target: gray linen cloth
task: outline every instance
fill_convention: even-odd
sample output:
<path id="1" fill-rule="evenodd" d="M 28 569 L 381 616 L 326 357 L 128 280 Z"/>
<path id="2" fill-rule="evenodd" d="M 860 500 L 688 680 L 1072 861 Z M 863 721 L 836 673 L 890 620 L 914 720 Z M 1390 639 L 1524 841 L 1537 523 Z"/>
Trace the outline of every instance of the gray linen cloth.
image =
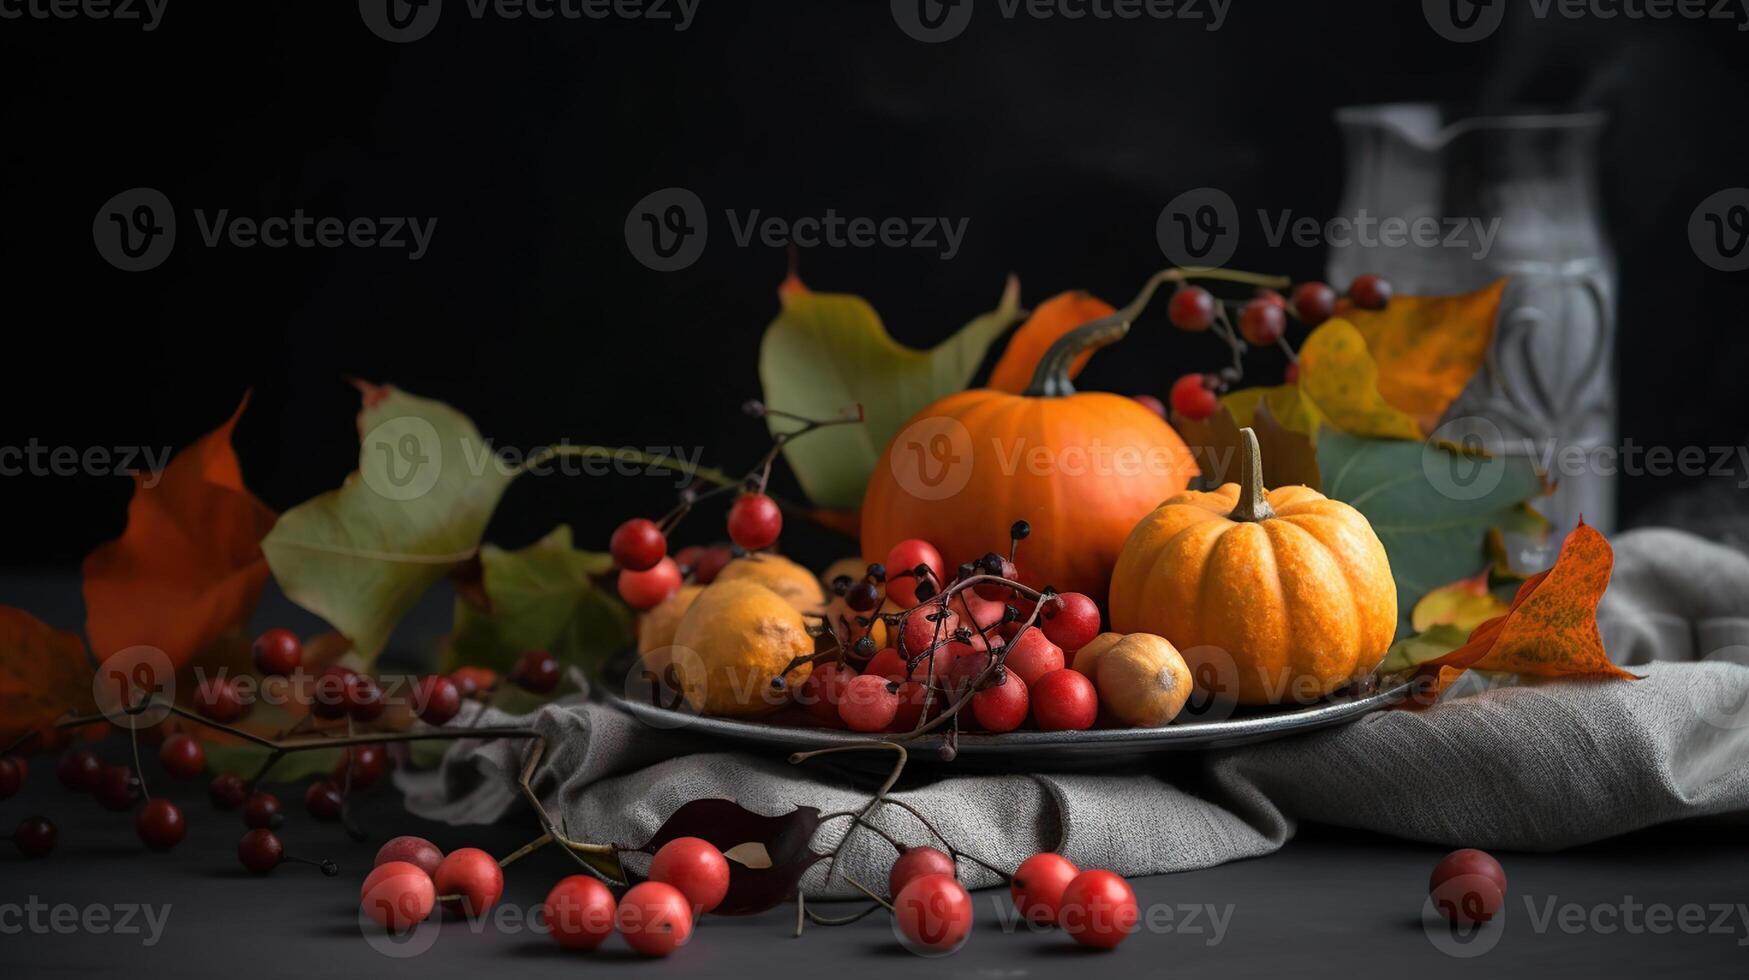
<path id="1" fill-rule="evenodd" d="M 1682 818 L 1744 821 L 1749 812 L 1749 556 L 1681 532 L 1649 528 L 1613 539 L 1617 565 L 1598 617 L 1610 656 L 1644 677 L 1639 681 L 1533 680 L 1491 686 L 1472 675 L 1426 712 L 1383 711 L 1341 727 L 1104 774 L 959 774 L 937 767 L 933 781 L 892 794 L 922 811 L 958 848 L 1006 868 L 1039 850 L 1057 849 L 1079 865 L 1138 875 L 1197 868 L 1271 852 L 1304 820 L 1450 845 L 1511 849 L 1559 849 Z M 767 815 L 805 804 L 829 813 L 856 809 L 869 800 L 869 786 L 830 768 L 735 752 L 674 732 L 653 731 L 604 704 L 552 704 L 523 721 L 548 733 L 551 748 L 536 790 L 576 837 L 634 845 L 643 843 L 677 807 L 694 798 L 724 797 Z M 515 790 L 520 743 L 457 743 L 438 771 L 400 775 L 410 810 L 451 823 L 489 822 L 522 805 Z M 865 883 L 884 882 L 894 851 L 864 830 L 843 850 L 844 869 Z M 885 807 L 872 821 L 905 843 L 932 843 L 929 832 L 899 808 Z M 802 884 L 810 896 L 853 897 L 858 893 L 838 878 L 821 888 L 824 867 L 817 864 Z M 851 821 L 823 825 L 814 845 L 823 850 L 837 843 Z M 995 885 L 995 875 L 971 865 L 962 870 L 970 886 Z M 515 720 L 492 713 L 488 724 Z"/>

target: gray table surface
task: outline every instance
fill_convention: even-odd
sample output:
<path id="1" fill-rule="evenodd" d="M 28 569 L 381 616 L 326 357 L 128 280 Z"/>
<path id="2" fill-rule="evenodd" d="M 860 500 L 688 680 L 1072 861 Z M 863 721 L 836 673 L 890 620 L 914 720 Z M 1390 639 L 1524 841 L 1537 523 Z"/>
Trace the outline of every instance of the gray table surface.
<path id="1" fill-rule="evenodd" d="M 1729 826 L 1665 828 L 1558 854 L 1499 854 L 1511 881 L 1503 916 L 1460 944 L 1426 910 L 1427 876 L 1445 848 L 1310 827 L 1275 855 L 1209 869 L 1131 881 L 1150 926 L 1110 953 L 1089 953 L 1056 931 L 1004 930 L 1013 913 L 1005 895 L 990 890 L 974 894 L 976 928 L 964 949 L 941 959 L 922 959 L 902 950 L 883 915 L 840 928 L 812 928 L 795 940 L 793 905 L 749 918 L 706 917 L 690 944 L 665 961 L 640 961 L 616 937 L 590 955 L 565 952 L 526 920 L 553 883 L 576 868 L 563 855 L 541 851 L 510 867 L 499 913 L 485 922 L 450 920 L 419 936 L 429 947 L 413 955 L 359 925 L 358 890 L 380 840 L 399 834 L 421 834 L 446 849 L 475 845 L 502 856 L 536 836 L 528 814 L 488 827 L 448 827 L 406 815 L 393 788 L 382 784 L 359 797 L 361 822 L 374 839 L 355 844 L 336 825 L 316 823 L 302 813 L 300 786 L 284 792 L 289 818 L 281 832 L 291 852 L 338 861 L 342 873 L 326 879 L 312 868 L 287 864 L 265 879 L 250 876 L 236 863 L 235 846 L 245 829 L 238 814 L 214 811 L 205 801 L 204 784 L 169 784 L 152 759 L 145 764 L 154 789 L 182 803 L 190 823 L 188 838 L 171 854 L 146 853 L 129 819 L 59 787 L 52 757 L 38 755 L 23 793 L 0 803 L 0 834 L 31 812 L 48 815 L 61 828 L 58 850 L 47 858 L 26 861 L 0 842 L 0 976 L 291 977 L 571 976 L 592 966 L 660 975 L 860 977 L 869 975 L 944 976 L 999 980 L 1029 976 L 1343 977 L 1740 976 L 1749 962 L 1749 838 Z M 78 629 L 82 618 L 76 578 L 63 575 L 0 578 L 0 602 L 23 607 L 61 628 Z M 410 659 L 418 660 L 421 644 L 447 628 L 449 597 L 434 589 L 410 618 Z M 254 626 L 288 625 L 308 636 L 321 626 L 270 589 Z M 125 739 L 96 745 L 109 762 L 127 759 Z M 148 932 L 147 907 L 162 931 Z"/>

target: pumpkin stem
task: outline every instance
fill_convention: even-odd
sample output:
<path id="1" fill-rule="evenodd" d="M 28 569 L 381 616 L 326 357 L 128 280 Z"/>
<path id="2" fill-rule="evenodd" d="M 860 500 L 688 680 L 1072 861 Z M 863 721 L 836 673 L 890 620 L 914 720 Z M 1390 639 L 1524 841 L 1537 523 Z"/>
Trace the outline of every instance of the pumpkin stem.
<path id="1" fill-rule="evenodd" d="M 1024 393 L 1028 397 L 1059 397 L 1075 394 L 1075 389 L 1070 379 L 1070 368 L 1077 357 L 1083 353 L 1105 347 L 1122 339 L 1129 331 L 1131 324 L 1124 310 L 1112 315 L 1091 321 L 1072 330 L 1057 339 L 1041 357 L 1030 384 Z"/>
<path id="2" fill-rule="evenodd" d="M 1255 522 L 1266 520 L 1276 516 L 1267 501 L 1263 480 L 1260 446 L 1255 433 L 1251 427 L 1240 428 L 1241 441 L 1240 452 L 1239 493 L 1237 503 L 1228 516 L 1232 521 Z"/>

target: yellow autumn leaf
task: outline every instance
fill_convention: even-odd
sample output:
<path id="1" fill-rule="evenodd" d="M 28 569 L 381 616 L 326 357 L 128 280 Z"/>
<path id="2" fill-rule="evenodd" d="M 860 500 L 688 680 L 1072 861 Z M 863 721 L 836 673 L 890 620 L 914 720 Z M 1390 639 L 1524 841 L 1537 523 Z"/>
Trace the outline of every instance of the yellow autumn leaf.
<path id="1" fill-rule="evenodd" d="M 1415 419 L 1424 431 L 1430 432 L 1482 365 L 1494 334 L 1497 313 L 1507 280 L 1502 279 L 1477 292 L 1446 296 L 1395 296 L 1383 310 L 1345 309 L 1341 314 L 1361 335 L 1381 373 L 1376 386 L 1386 401 Z"/>
<path id="2" fill-rule="evenodd" d="M 1299 351 L 1302 398 L 1309 399 L 1331 424 L 1351 435 L 1387 439 L 1420 440 L 1424 435 L 1416 420 L 1387 401 L 1380 392 L 1380 371 L 1361 332 L 1350 322 L 1339 318 L 1327 321 L 1312 332 Z"/>
<path id="3" fill-rule="evenodd" d="M 1259 405 L 1266 405 L 1269 416 L 1284 429 L 1300 433 L 1315 441 L 1319 427 L 1328 421 L 1322 411 L 1307 397 L 1299 384 L 1290 383 L 1277 386 L 1262 386 L 1238 390 L 1222 396 L 1221 401 L 1239 426 L 1255 426 Z"/>
<path id="4" fill-rule="evenodd" d="M 1438 625 L 1451 625 L 1462 629 L 1466 636 L 1485 622 L 1510 611 L 1508 605 L 1491 592 L 1488 586 L 1488 571 L 1431 591 L 1418 600 L 1411 613 L 1411 626 L 1417 633 L 1423 633 Z"/>

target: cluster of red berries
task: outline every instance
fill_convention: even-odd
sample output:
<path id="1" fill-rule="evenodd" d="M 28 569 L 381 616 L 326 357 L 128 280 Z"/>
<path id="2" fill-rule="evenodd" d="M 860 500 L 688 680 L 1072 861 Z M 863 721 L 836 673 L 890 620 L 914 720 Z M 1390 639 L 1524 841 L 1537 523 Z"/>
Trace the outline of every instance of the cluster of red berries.
<path id="1" fill-rule="evenodd" d="M 1108 870 L 1082 870 L 1057 853 L 1043 852 L 1025 859 L 1012 877 L 1009 891 L 1019 914 L 1037 926 L 1059 926 L 1079 944 L 1100 949 L 1113 949 L 1135 930 L 1140 912 L 1133 891 L 1122 877 Z M 905 847 L 889 873 L 888 887 L 893 899 L 894 924 L 907 943 L 918 951 L 937 955 L 958 949 L 969 936 L 973 921 L 971 897 L 957 878 L 953 857 L 934 847 Z"/>
<path id="2" fill-rule="evenodd" d="M 603 882 L 585 875 L 566 876 L 549 891 L 543 906 L 545 920 L 555 941 L 567 949 L 592 950 L 617 930 L 631 949 L 646 956 L 666 956 L 689 940 L 696 918 L 717 908 L 729 890 L 728 860 L 717 848 L 700 838 L 684 837 L 669 841 L 654 853 L 647 880 L 626 890 L 618 900 Z M 405 835 L 388 842 L 380 849 L 360 891 L 360 907 L 365 915 L 389 931 L 403 932 L 426 920 L 441 902 L 468 916 L 479 917 L 501 898 L 505 882 L 501 864 L 479 848 L 462 848 L 446 855 L 429 840 Z"/>
<path id="3" fill-rule="evenodd" d="M 1302 283 L 1293 289 L 1291 299 L 1272 289 L 1258 289 L 1252 297 L 1242 303 L 1222 303 L 1204 288 L 1186 285 L 1176 290 L 1168 302 L 1169 321 L 1183 331 L 1200 332 L 1215 329 L 1232 333 L 1227 323 L 1227 306 L 1237 306 L 1237 333 L 1254 348 L 1282 343 L 1289 314 L 1313 329 L 1337 314 L 1339 295 L 1327 284 L 1314 281 Z M 1214 374 L 1183 374 L 1172 386 L 1169 398 L 1173 412 L 1186 419 L 1201 421 L 1213 415 L 1218 406 L 1217 395 L 1238 379 L 1235 370 Z M 1393 291 L 1389 283 L 1375 274 L 1357 276 L 1348 289 L 1347 300 L 1359 309 L 1378 310 L 1387 307 Z M 1138 396 L 1144 403 L 1163 412 L 1163 408 L 1153 396 Z M 1297 362 L 1289 364 L 1287 381 L 1297 380 Z"/>
<path id="4" fill-rule="evenodd" d="M 943 709 L 971 683 L 981 683 L 959 720 L 961 727 L 1000 733 L 1016 730 L 1030 719 L 1041 731 L 1084 730 L 1095 725 L 1099 708 L 1095 685 L 1085 674 L 1069 669 L 1069 658 L 1099 634 L 1101 613 L 1092 599 L 1080 593 L 1045 593 L 1033 627 L 1034 603 L 1001 582 L 981 581 L 956 589 L 944 579 L 945 563 L 938 549 L 923 539 L 906 539 L 890 549 L 886 563 L 873 565 L 859 582 L 842 577 L 831 585 L 857 616 L 849 631 L 858 634 L 840 658 L 816 666 L 796 697 L 813 722 L 860 732 L 906 732 L 917 727 L 926 708 Z M 987 575 L 1015 582 L 1020 574 L 1012 557 L 993 552 L 959 567 L 956 583 Z M 893 614 L 889 645 L 879 650 L 868 630 L 884 601 L 897 604 L 905 612 Z M 1030 535 L 1030 526 L 1022 520 L 1012 528 L 1015 543 Z"/>
<path id="5" fill-rule="evenodd" d="M 728 545 L 688 546 L 671 558 L 668 554 L 667 532 L 684 511 L 684 507 L 660 524 L 647 518 L 631 518 L 616 528 L 610 540 L 609 551 L 619 569 L 617 592 L 630 607 L 639 611 L 654 608 L 678 591 L 684 579 L 689 576 L 698 584 L 709 584 L 736 554 Z M 736 550 L 755 553 L 776 544 L 783 526 L 782 512 L 776 502 L 762 491 L 746 490 L 735 500 L 728 513 L 727 530 Z"/>

